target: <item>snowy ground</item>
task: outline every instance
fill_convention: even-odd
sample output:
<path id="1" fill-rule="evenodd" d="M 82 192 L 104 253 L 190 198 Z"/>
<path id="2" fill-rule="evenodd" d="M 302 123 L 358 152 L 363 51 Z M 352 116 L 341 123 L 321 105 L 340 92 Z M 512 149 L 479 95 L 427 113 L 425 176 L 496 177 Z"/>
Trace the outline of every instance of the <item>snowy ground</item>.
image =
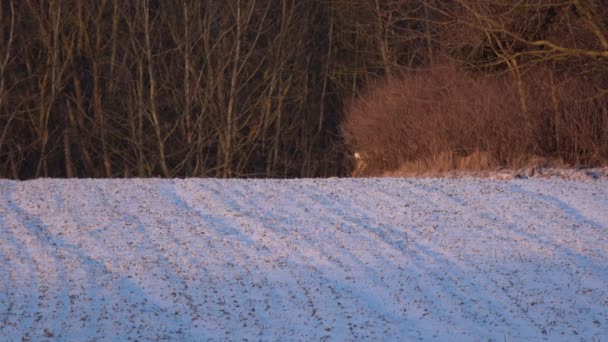
<path id="1" fill-rule="evenodd" d="M 489 179 L 348 179 L 271 181 L 267 180 L 156 180 L 40 180 L 24 182 L 0 181 L 0 340 L 114 340 L 118 339 L 229 340 L 480 340 L 510 341 L 528 339 L 541 340 L 608 341 L 608 180 L 575 181 L 551 179 L 528 179 L 505 181 Z"/>
<path id="2" fill-rule="evenodd" d="M 417 176 L 423 178 L 448 178 L 452 179 L 465 178 L 486 178 L 500 180 L 527 179 L 556 179 L 586 181 L 597 180 L 608 181 L 608 167 L 590 168 L 565 168 L 543 167 L 527 167 L 519 169 L 507 169 L 480 171 L 458 170 L 445 172 L 431 171 L 422 172 L 418 174 L 400 170 L 393 171 L 385 173 L 385 177 L 408 177 Z"/>

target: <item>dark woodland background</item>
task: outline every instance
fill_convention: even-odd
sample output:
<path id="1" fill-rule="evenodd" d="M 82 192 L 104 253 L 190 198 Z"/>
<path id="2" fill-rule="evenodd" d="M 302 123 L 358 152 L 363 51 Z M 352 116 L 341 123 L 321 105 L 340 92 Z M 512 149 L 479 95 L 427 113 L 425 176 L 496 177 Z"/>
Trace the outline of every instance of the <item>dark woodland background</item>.
<path id="1" fill-rule="evenodd" d="M 597 0 L 527 0 L 517 1 L 465 0 L 310 0 L 2 0 L 0 8 L 0 177 L 19 179 L 50 177 L 317 177 L 350 175 L 356 163 L 351 156 L 356 150 L 366 157 L 366 173 L 357 165 L 359 174 L 372 174 L 414 163 L 418 168 L 441 162 L 455 168 L 478 168 L 517 165 L 540 159 L 590 167 L 608 161 L 608 2 Z"/>

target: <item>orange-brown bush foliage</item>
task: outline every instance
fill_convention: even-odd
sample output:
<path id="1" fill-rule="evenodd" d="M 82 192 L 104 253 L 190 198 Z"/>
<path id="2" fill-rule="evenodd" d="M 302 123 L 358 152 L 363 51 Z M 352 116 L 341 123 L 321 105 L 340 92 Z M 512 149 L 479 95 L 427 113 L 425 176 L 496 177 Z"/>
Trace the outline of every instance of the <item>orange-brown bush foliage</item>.
<path id="1" fill-rule="evenodd" d="M 608 160 L 608 103 L 606 94 L 593 96 L 593 87 L 582 80 L 562 75 L 552 75 L 548 68 L 524 74 L 523 85 L 525 98 L 523 103 L 512 76 L 508 74 L 498 75 L 486 75 L 470 74 L 452 66 L 445 66 L 411 73 L 370 86 L 366 94 L 354 100 L 347 106 L 342 131 L 351 150 L 362 156 L 354 175 L 376 175 L 402 168 L 411 171 L 446 171 L 458 169 L 478 170 L 505 167 L 522 167 L 539 161 L 564 163 L 576 165 L 598 165 Z"/>

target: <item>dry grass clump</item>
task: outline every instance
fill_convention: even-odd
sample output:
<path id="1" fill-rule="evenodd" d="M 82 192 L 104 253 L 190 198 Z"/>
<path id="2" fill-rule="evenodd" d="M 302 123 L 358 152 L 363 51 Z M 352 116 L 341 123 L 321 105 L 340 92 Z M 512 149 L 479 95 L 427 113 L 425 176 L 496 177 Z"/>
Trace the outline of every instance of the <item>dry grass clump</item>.
<path id="1" fill-rule="evenodd" d="M 411 73 L 370 86 L 368 92 L 348 105 L 342 130 L 349 147 L 360 155 L 353 176 L 378 175 L 399 169 L 403 174 L 439 173 L 454 170 L 485 170 L 506 167 L 520 168 L 544 163 L 594 166 L 605 162 L 608 158 L 608 103 L 606 95 L 590 96 L 595 92 L 592 85 L 578 79 L 552 75 L 548 70 L 538 70 L 524 75 L 520 84 L 510 75 L 479 75 L 469 74 L 450 65 L 430 70 Z"/>

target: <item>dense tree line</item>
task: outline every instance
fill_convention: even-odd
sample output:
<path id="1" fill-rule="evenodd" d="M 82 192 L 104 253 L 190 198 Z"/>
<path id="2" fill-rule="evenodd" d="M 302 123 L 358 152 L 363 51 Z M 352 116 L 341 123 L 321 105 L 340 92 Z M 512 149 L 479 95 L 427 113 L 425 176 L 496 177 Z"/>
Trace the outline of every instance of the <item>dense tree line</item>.
<path id="1" fill-rule="evenodd" d="M 0 177 L 23 179 L 35 177 L 208 177 L 303 177 L 348 175 L 352 165 L 349 149 L 339 131 L 345 105 L 356 98 L 378 79 L 392 77 L 414 69 L 433 69 L 448 59 L 472 73 L 506 73 L 519 83 L 525 82 L 525 73 L 541 65 L 559 73 L 584 77 L 595 86 L 593 96 L 605 96 L 608 53 L 606 10 L 599 0 L 490 1 L 486 0 L 136 0 L 4 0 L 0 6 Z M 521 85 L 520 110 L 525 113 L 530 101 Z"/>

